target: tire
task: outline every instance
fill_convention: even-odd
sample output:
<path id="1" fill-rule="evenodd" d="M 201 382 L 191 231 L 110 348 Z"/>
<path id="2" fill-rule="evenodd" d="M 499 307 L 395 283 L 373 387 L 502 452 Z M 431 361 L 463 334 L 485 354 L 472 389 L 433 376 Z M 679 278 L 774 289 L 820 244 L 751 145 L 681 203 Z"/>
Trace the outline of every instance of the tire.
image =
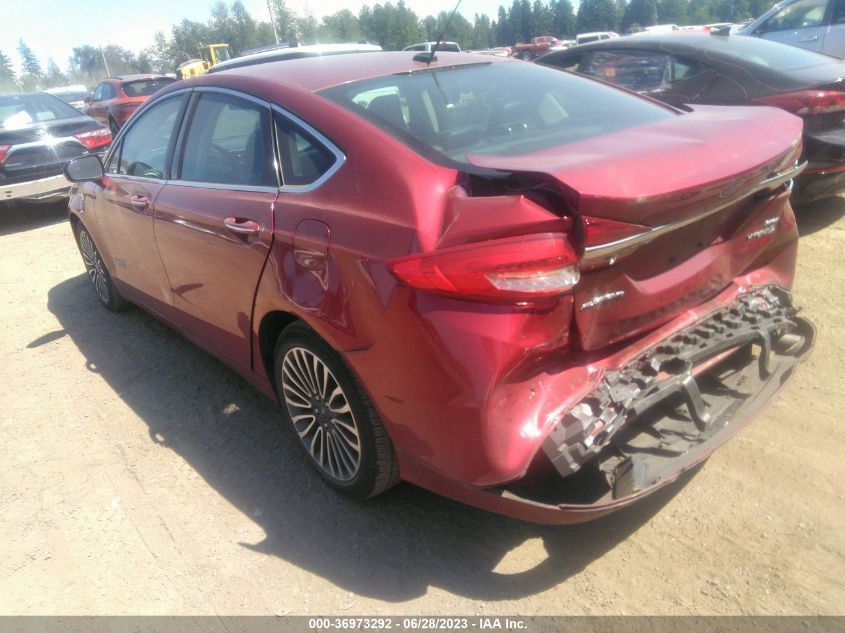
<path id="1" fill-rule="evenodd" d="M 74 229 L 77 243 L 87 273 L 100 303 L 108 309 L 117 312 L 127 309 L 130 305 L 118 292 L 92 238 L 85 227 L 80 222 Z"/>
<path id="2" fill-rule="evenodd" d="M 117 124 L 115 120 L 113 118 L 109 117 L 108 123 L 113 139 L 118 133 L 120 128 Z"/>
<path id="3" fill-rule="evenodd" d="M 284 329 L 277 342 L 274 359 L 274 380 L 283 416 L 297 436 L 310 464 L 330 487 L 351 497 L 363 499 L 383 493 L 399 481 L 398 463 L 393 445 L 378 415 L 359 382 L 339 355 L 302 322 L 297 322 Z"/>
<path id="4" fill-rule="evenodd" d="M 522 60 L 526 61 L 530 61 L 533 57 L 532 51 L 526 50 L 520 54 Z"/>

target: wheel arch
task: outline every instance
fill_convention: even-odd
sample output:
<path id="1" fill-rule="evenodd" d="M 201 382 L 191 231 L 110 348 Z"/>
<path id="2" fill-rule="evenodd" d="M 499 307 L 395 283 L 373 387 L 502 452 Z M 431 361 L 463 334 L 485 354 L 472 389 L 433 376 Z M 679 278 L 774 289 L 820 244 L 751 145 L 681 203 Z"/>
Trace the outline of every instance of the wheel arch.
<path id="1" fill-rule="evenodd" d="M 302 319 L 292 313 L 281 310 L 272 310 L 262 316 L 258 326 L 258 347 L 259 357 L 256 361 L 256 370 L 260 368 L 264 370 L 265 374 L 275 392 L 275 375 L 274 360 L 276 344 L 281 333 L 286 327 Z"/>

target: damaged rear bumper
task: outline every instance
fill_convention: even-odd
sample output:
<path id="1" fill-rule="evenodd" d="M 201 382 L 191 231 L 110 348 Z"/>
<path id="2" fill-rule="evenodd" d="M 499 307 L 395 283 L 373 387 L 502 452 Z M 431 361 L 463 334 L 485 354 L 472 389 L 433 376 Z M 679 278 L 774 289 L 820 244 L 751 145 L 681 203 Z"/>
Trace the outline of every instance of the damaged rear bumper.
<path id="1" fill-rule="evenodd" d="M 504 486 L 485 490 L 464 488 L 441 491 L 471 504 L 515 517 L 545 523 L 574 523 L 589 520 L 621 508 L 665 486 L 702 461 L 748 423 L 770 401 L 813 347 L 815 332 L 808 320 L 798 317 L 788 292 L 776 285 L 751 289 L 730 305 L 658 343 L 617 370 L 606 371 L 598 386 L 560 419 L 545 440 L 532 468 L 524 478 Z"/>

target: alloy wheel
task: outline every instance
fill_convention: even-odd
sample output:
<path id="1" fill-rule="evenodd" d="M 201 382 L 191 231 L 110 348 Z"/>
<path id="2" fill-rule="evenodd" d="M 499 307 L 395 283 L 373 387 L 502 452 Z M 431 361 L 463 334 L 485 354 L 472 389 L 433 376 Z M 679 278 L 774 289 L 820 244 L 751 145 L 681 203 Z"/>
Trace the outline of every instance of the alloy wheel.
<path id="1" fill-rule="evenodd" d="M 80 250 L 86 270 L 96 291 L 99 298 L 104 304 L 108 304 L 110 298 L 107 274 L 101 258 L 90 236 L 86 230 L 82 229 L 79 233 L 79 238 Z"/>
<path id="2" fill-rule="evenodd" d="M 361 443 L 359 428 L 347 397 L 339 383 L 326 364 L 314 353 L 302 347 L 291 347 L 283 357 L 281 371 L 281 385 L 287 409 L 296 431 L 314 463 L 329 477 L 342 482 L 350 481 L 355 477 L 361 467 Z"/>

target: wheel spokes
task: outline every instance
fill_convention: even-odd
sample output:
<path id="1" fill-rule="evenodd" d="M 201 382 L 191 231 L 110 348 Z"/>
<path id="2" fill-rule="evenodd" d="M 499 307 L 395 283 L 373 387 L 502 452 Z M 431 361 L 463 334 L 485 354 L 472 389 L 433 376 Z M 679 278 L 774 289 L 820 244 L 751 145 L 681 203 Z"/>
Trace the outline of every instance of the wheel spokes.
<path id="1" fill-rule="evenodd" d="M 281 375 L 281 391 L 295 430 L 314 463 L 329 477 L 342 481 L 348 481 L 358 473 L 361 461 L 361 448 L 359 430 L 346 395 L 329 368 L 318 356 L 306 348 L 294 347 L 287 351 L 282 360 Z"/>

